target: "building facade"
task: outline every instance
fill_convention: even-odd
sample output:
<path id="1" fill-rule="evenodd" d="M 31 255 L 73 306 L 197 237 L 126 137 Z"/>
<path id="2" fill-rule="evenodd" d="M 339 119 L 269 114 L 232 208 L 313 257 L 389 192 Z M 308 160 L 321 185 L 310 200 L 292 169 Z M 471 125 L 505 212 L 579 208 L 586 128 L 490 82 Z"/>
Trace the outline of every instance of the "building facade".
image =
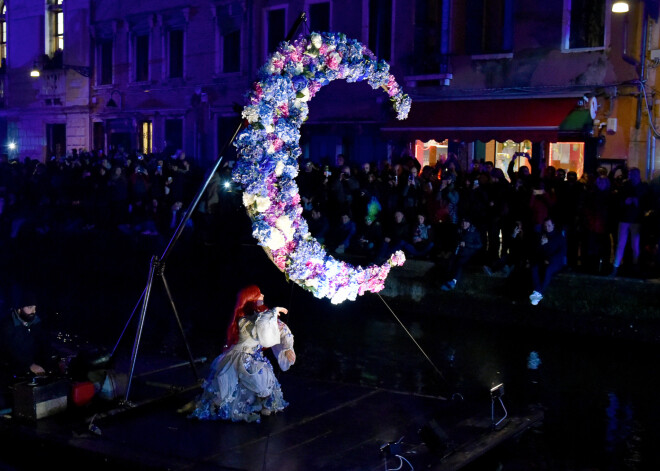
<path id="1" fill-rule="evenodd" d="M 110 151 L 118 148 L 169 155 L 179 148 L 202 166 L 215 161 L 237 128 L 245 95 L 265 59 L 287 35 L 316 31 L 339 31 L 368 45 L 378 57 L 389 61 L 395 76 L 413 99 L 412 113 L 407 121 L 395 122 L 384 98 L 364 84 L 335 83 L 323 88 L 311 103 L 309 120 L 301 131 L 304 156 L 319 161 L 342 153 L 353 163 L 391 159 L 403 153 L 413 154 L 424 164 L 434 164 L 452 151 L 465 161 L 484 158 L 504 167 L 519 155 L 538 154 L 546 163 L 583 172 L 601 165 L 624 163 L 644 169 L 648 179 L 659 166 L 655 143 L 655 68 L 660 62 L 657 0 L 633 1 L 627 14 L 612 13 L 612 0 L 317 0 L 144 0 L 0 0 L 1 78 L 0 138 L 9 157 L 31 157 L 42 161 L 77 149 Z M 304 11 L 307 21 L 296 24 Z"/>

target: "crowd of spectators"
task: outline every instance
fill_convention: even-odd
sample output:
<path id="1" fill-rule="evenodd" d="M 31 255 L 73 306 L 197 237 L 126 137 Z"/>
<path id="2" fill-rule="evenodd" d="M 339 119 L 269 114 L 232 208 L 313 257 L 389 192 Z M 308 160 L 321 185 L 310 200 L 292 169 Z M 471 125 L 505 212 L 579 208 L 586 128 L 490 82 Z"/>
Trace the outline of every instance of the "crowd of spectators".
<path id="1" fill-rule="evenodd" d="M 413 157 L 404 157 L 392 162 L 385 160 L 351 165 L 339 154 L 332 166 L 303 159 L 297 179 L 309 231 L 337 257 L 356 257 L 360 263 L 382 263 L 394 250 L 403 250 L 408 257 L 446 262 L 448 285 L 455 285 L 462 265 L 471 261 L 489 274 L 511 275 L 516 269 L 530 269 L 539 259 L 539 242 L 549 219 L 566 240 L 563 264 L 570 270 L 599 275 L 658 276 L 658 244 L 660 237 L 660 179 L 641 181 L 639 169 L 622 166 L 581 174 L 556 167 L 532 168 L 524 158 L 513 160 L 506 173 L 489 162 L 473 162 L 469 168 L 462 168 L 452 154 L 434 166 L 422 166 Z M 107 155 L 80 151 L 63 158 L 50 158 L 46 163 L 26 158 L 22 161 L 0 158 L 0 240 L 20 237 L 20 233 L 75 232 L 94 230 L 121 231 L 142 236 L 171 235 L 200 186 L 207 169 L 196 168 L 181 150 L 168 155 L 144 155 L 119 151 Z M 226 225 L 227 216 L 240 212 L 240 195 L 230 183 L 231 163 L 227 163 L 213 177 L 190 222 L 206 243 L 213 243 Z"/>
<path id="2" fill-rule="evenodd" d="M 79 151 L 62 158 L 53 157 L 44 163 L 30 158 L 8 160 L 6 156 L 0 157 L 0 240 L 15 239 L 24 234 L 68 233 L 95 230 L 117 230 L 145 235 L 170 234 L 181 219 L 185 205 L 189 204 L 200 180 L 199 173 L 181 150 L 169 156 L 147 155 L 117 151 L 109 155 Z"/>
<path id="3" fill-rule="evenodd" d="M 470 168 L 461 168 L 457 159 L 451 155 L 434 166 L 422 166 L 413 157 L 405 157 L 391 163 L 387 161 L 348 165 L 340 154 L 335 165 L 318 166 L 310 161 L 303 164 L 298 179 L 302 199 L 312 235 L 322 240 L 331 253 L 362 257 L 371 262 L 382 263 L 393 250 L 401 249 L 411 258 L 448 261 L 447 280 L 451 289 L 455 283 L 456 259 L 468 259 L 490 275 L 509 276 L 516 269 L 525 269 L 530 279 L 530 268 L 543 262 L 543 242 L 547 241 L 549 227 L 563 238 L 562 268 L 573 271 L 607 276 L 622 275 L 634 277 L 658 276 L 658 243 L 660 239 L 660 177 L 648 183 L 641 180 L 639 169 L 620 166 L 611 169 L 599 168 L 593 173 L 584 172 L 580 177 L 576 172 L 554 167 L 533 168 L 529 159 L 522 157 L 512 160 L 506 172 L 489 162 L 473 162 Z M 478 240 L 468 241 L 469 250 L 465 250 L 467 231 L 479 233 Z"/>

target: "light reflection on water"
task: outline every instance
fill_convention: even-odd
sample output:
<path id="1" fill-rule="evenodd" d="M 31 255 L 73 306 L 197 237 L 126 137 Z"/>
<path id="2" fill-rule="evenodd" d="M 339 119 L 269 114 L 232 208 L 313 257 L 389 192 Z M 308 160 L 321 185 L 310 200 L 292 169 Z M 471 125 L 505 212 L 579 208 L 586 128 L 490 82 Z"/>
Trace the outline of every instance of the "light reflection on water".
<path id="1" fill-rule="evenodd" d="M 481 325 L 476 321 L 450 319 L 430 314 L 428 318 L 404 319 L 404 324 L 441 372 L 442 378 L 394 318 L 378 305 L 359 301 L 329 313 L 319 313 L 323 319 L 323 330 L 298 325 L 297 341 L 301 361 L 298 373 L 316 375 L 322 378 L 431 395 L 449 397 L 456 392 L 489 408 L 488 388 L 501 382 L 505 384 L 505 405 L 514 411 L 522 411 L 530 404 L 541 404 L 545 411 L 544 426 L 486 457 L 469 469 L 493 469 L 483 462 L 489 459 L 505 464 L 504 469 L 568 469 L 631 470 L 660 469 L 660 450 L 656 445 L 660 436 L 660 401 L 655 398 L 653 388 L 660 386 L 655 376 L 659 354 L 650 346 L 603 339 L 580 338 L 554 333 L 519 331 L 494 325 Z"/>

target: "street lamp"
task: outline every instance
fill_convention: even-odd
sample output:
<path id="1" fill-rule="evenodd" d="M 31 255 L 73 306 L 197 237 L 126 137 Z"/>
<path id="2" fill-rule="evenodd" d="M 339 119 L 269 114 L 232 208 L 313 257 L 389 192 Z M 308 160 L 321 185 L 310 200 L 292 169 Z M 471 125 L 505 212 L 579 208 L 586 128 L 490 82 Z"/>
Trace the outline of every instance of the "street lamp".
<path id="1" fill-rule="evenodd" d="M 79 74 L 87 78 L 91 76 L 92 71 L 91 67 L 86 66 L 82 66 L 67 64 L 58 64 L 57 66 L 45 67 L 48 68 L 68 70 L 73 70 Z M 30 76 L 35 78 L 40 77 L 43 66 L 39 61 L 34 61 L 33 66 L 30 71 Z M 50 60 L 46 55 L 44 60 L 47 65 Z"/>
<path id="2" fill-rule="evenodd" d="M 35 78 L 40 76 L 40 71 L 37 63 L 36 60 L 33 64 L 33 66 L 30 72 L 30 76 Z"/>
<path id="3" fill-rule="evenodd" d="M 629 10 L 629 6 L 627 1 L 617 1 L 619 2 L 615 2 L 612 6 L 612 12 L 617 13 L 627 13 Z"/>
<path id="4" fill-rule="evenodd" d="M 106 105 L 107 108 L 117 108 L 121 109 L 121 95 L 119 91 L 117 90 L 112 90 L 110 97 Z M 116 94 L 118 97 L 119 103 L 112 97 Z"/>

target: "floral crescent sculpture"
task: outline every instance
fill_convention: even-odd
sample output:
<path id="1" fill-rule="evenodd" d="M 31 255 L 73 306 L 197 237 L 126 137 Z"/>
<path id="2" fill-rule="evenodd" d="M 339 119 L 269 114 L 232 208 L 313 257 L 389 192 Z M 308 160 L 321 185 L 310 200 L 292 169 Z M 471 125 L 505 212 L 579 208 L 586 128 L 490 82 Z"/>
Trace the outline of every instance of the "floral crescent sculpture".
<path id="1" fill-rule="evenodd" d="M 299 170 L 297 158 L 302 154 L 299 144 L 301 126 L 308 116 L 308 102 L 321 87 L 337 79 L 344 79 L 348 82 L 367 81 L 373 89 L 382 88 L 389 94 L 398 119 L 406 119 L 412 102 L 389 72 L 389 65 L 384 61 L 378 61 L 372 52 L 356 40 L 348 39 L 342 33 L 311 33 L 292 42 L 283 42 L 260 70 L 254 88 L 248 93 L 248 103 L 241 114 L 248 125 L 240 132 L 235 141 L 239 156 L 231 178 L 243 188 L 243 202 L 252 221 L 253 235 L 279 269 L 291 280 L 319 298 L 329 298 L 335 305 L 347 299 L 352 300 L 368 291 L 377 292 L 383 289 L 385 280 L 392 266 L 401 266 L 405 260 L 403 252 L 397 251 L 381 266 L 356 267 L 331 257 L 316 239 L 312 237 L 302 213 L 298 188 L 295 180 Z"/>

